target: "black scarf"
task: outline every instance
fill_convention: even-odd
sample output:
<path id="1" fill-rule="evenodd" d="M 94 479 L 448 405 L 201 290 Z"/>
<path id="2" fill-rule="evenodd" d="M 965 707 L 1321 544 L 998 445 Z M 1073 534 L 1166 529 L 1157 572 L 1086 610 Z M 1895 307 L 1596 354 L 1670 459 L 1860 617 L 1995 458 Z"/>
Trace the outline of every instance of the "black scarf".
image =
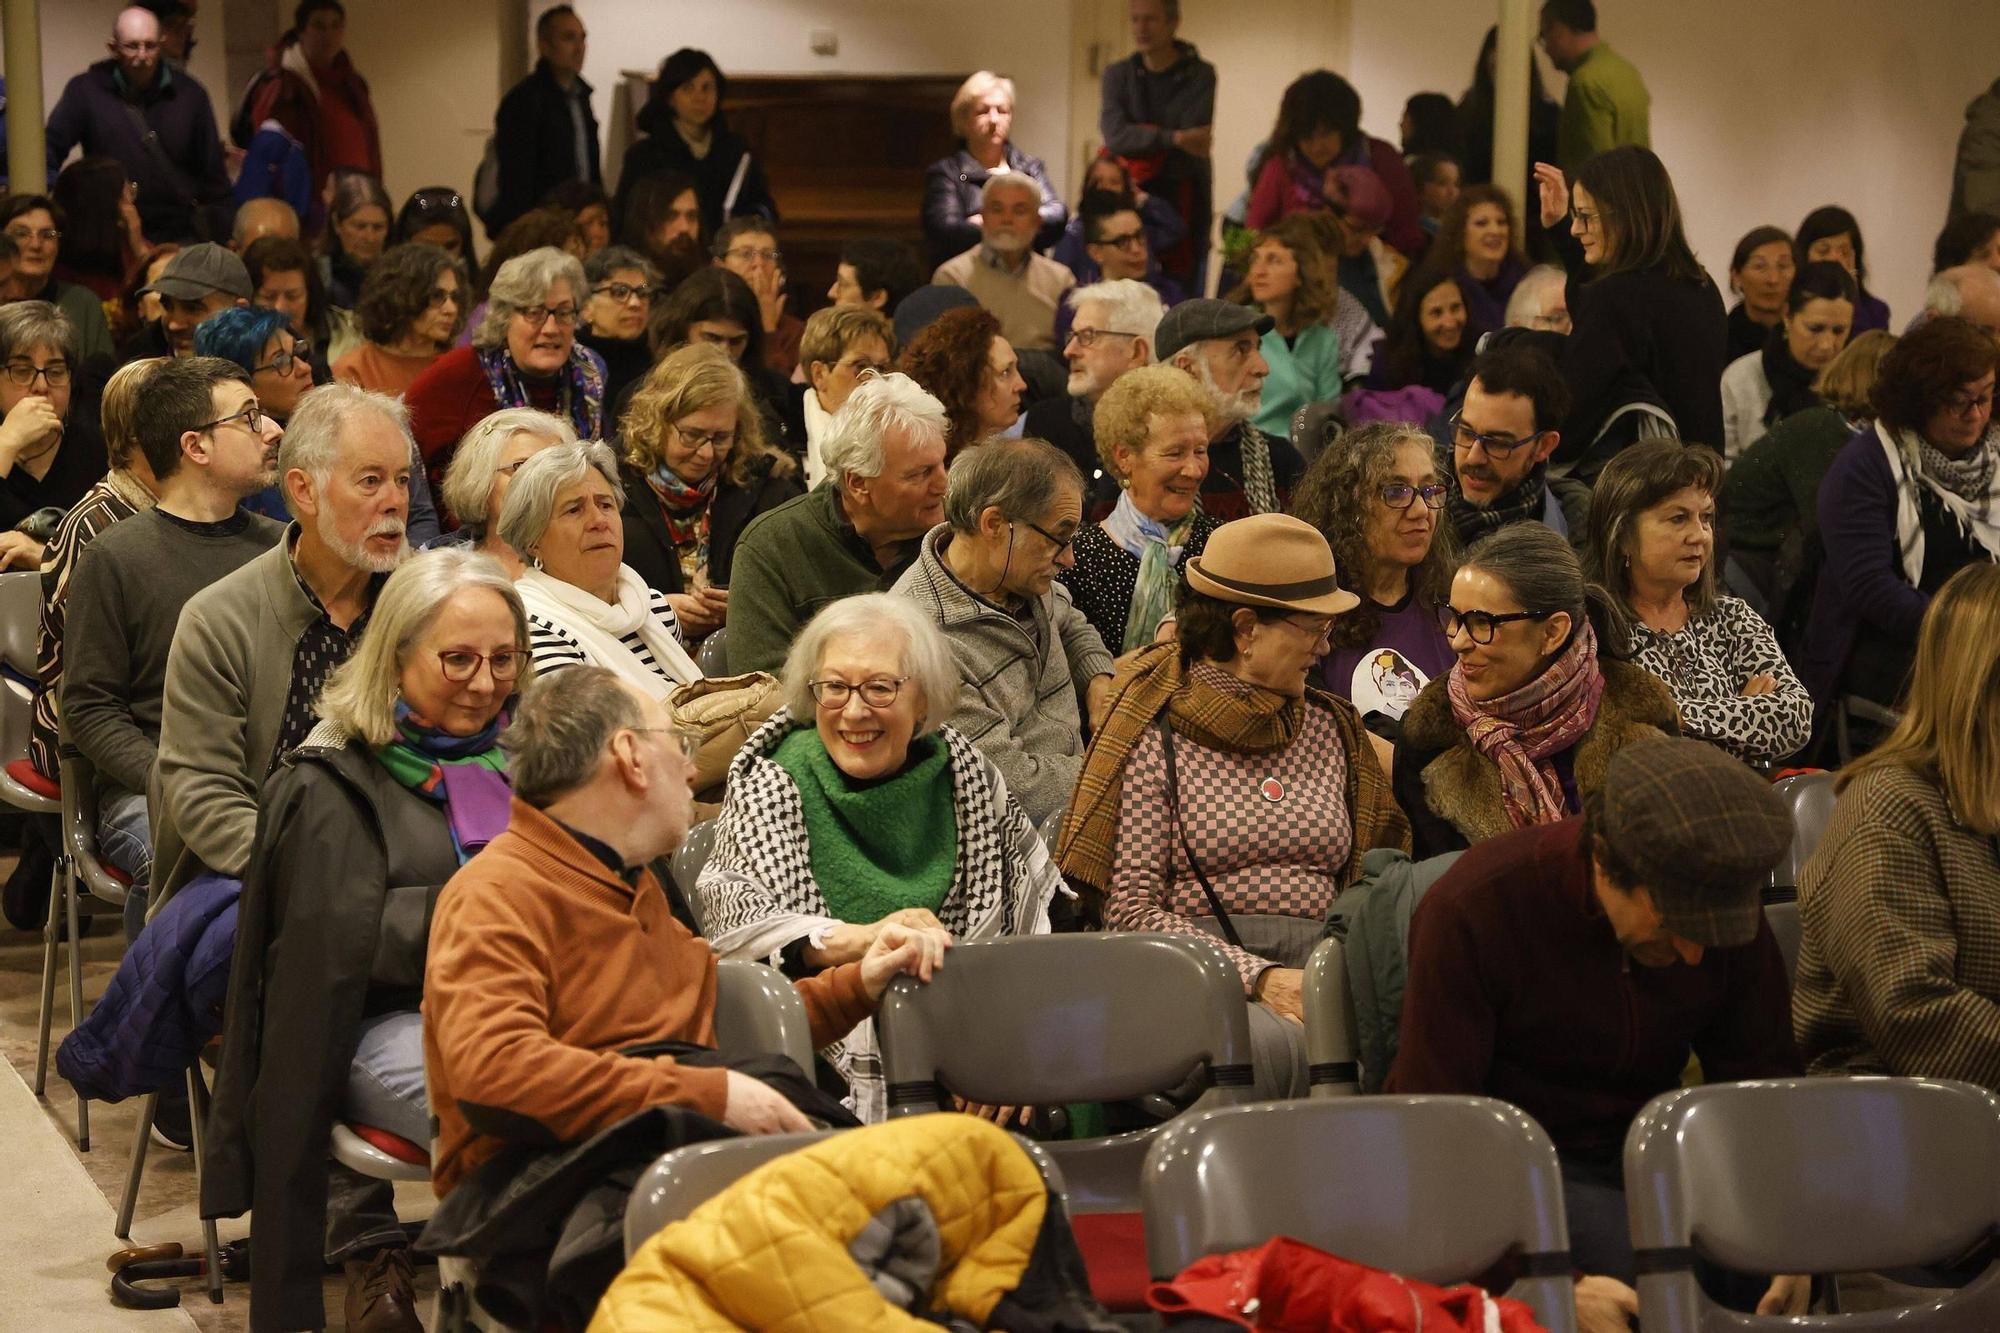
<path id="1" fill-rule="evenodd" d="M 1464 497 L 1454 465 L 1447 468 L 1451 485 L 1445 504 L 1463 544 L 1468 545 L 1482 536 L 1515 522 L 1541 519 L 1545 505 L 1547 466 L 1546 461 L 1533 469 L 1515 489 L 1505 493 L 1490 506 L 1478 507 Z"/>
<path id="2" fill-rule="evenodd" d="M 1821 400 L 1812 387 L 1817 374 L 1802 365 L 1791 355 L 1784 330 L 1781 326 L 1771 331 L 1761 353 L 1761 365 L 1771 389 L 1771 399 L 1762 421 L 1768 428 L 1798 412 L 1820 405 Z"/>

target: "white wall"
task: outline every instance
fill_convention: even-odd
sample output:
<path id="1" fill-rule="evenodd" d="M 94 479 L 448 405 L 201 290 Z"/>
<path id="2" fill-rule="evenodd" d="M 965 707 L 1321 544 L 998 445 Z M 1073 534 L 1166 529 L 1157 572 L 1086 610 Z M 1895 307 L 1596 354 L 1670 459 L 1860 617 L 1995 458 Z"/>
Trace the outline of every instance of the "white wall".
<path id="1" fill-rule="evenodd" d="M 1010 76 L 1018 86 L 1014 139 L 1024 150 L 1047 159 L 1056 187 L 1068 194 L 1072 173 L 1066 148 L 1070 110 L 1071 3 L 1061 0 L 887 0 L 574 0 L 590 34 L 585 77 L 596 88 L 596 110 L 610 140 L 611 95 L 621 71 L 654 70 L 665 55 L 683 45 L 705 49 L 731 75 L 868 74 L 962 74 L 986 67 Z M 836 56 L 815 56 L 808 43 L 814 29 L 831 29 L 839 42 Z M 619 164 L 606 162 L 607 184 Z M 530 0 L 531 13 L 545 6 Z"/>
<path id="2" fill-rule="evenodd" d="M 381 134 L 387 191 L 398 206 L 416 189 L 447 185 L 469 193 L 503 88 L 500 74 L 502 5 L 493 0 L 426 0 L 420 7 L 403 0 L 342 0 L 348 12 L 347 51 L 368 83 Z M 289 24 L 290 4 L 284 4 L 284 23 Z"/>
<path id="3" fill-rule="evenodd" d="M 1923 0 L 1922 6 L 1883 4 L 1876 0 L 1675 0 L 1599 0 L 1600 33 L 1640 68 L 1652 94 L 1653 145 L 1673 173 L 1696 253 L 1723 284 L 1736 239 L 1766 221 L 1792 230 L 1812 207 L 1836 201 L 1857 214 L 1867 242 L 1871 289 L 1890 304 L 1898 325 L 1915 311 L 1929 270 L 1929 253 L 1948 200 L 1951 162 L 1966 103 L 1990 84 L 2000 63 L 2000 32 L 1992 0 Z M 1416 90 L 1437 90 L 1458 98 L 1468 86 L 1479 43 L 1498 7 L 1466 0 L 1354 0 L 1350 76 L 1363 96 L 1365 128 L 1395 143 L 1402 102 Z M 1560 98 L 1564 79 L 1543 62 L 1551 92 Z"/>

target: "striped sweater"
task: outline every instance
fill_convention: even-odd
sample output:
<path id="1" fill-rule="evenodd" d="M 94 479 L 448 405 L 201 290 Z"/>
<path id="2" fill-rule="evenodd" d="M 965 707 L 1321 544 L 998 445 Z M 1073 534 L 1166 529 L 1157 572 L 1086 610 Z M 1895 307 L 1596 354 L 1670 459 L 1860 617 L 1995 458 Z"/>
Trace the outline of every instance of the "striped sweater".
<path id="1" fill-rule="evenodd" d="M 580 638 L 559 623 L 535 611 L 528 613 L 529 647 L 537 673 L 544 673 L 575 665 L 607 665 L 593 662 Z M 646 670 L 681 683 L 673 672 L 661 666 L 635 629 L 619 639 Z M 649 605 L 652 619 L 677 641 L 685 642 L 676 618 L 664 595 L 654 588 L 650 593 Z"/>

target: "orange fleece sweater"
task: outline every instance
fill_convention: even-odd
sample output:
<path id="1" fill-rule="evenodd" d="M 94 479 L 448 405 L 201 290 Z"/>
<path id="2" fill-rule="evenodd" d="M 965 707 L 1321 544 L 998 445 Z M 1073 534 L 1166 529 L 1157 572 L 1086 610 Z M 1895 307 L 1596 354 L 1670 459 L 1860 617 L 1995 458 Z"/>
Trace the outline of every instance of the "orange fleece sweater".
<path id="1" fill-rule="evenodd" d="M 439 896 L 430 935 L 422 1008 L 428 1087 L 439 1135 L 433 1156 L 433 1186 L 439 1197 L 510 1142 L 472 1127 L 467 1118 L 518 1119 L 525 1134 L 538 1127 L 559 1142 L 578 1142 L 647 1107 L 679 1104 L 720 1120 L 726 1103 L 726 1070 L 683 1066 L 670 1057 L 631 1058 L 616 1052 L 643 1043 L 672 1040 L 713 1045 L 717 962 L 707 943 L 673 918 L 664 891 L 649 871 L 631 888 L 546 814 L 515 800 L 508 829 L 455 874 Z M 817 1047 L 841 1037 L 873 1011 L 855 963 L 797 982 Z"/>

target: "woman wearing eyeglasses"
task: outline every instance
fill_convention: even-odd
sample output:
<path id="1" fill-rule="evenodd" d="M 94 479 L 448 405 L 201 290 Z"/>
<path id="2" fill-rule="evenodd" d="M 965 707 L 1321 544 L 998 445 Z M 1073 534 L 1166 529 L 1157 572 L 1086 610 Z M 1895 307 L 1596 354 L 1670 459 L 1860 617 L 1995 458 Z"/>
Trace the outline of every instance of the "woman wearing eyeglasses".
<path id="1" fill-rule="evenodd" d="M 1447 601 L 1457 543 L 1451 525 L 1439 522 L 1447 491 L 1429 436 L 1413 426 L 1373 422 L 1343 436 L 1336 446 L 1322 451 L 1303 476 L 1294 498 L 1292 514 L 1319 529 L 1333 548 L 1342 586 L 1360 598 L 1357 608 L 1334 621 L 1331 650 L 1320 666 L 1322 687 L 1352 703 L 1373 732 L 1393 742 L 1405 713 L 1423 687 L 1448 672 L 1456 659 L 1438 619 L 1438 609 Z"/>
<path id="2" fill-rule="evenodd" d="M 1900 697 L 1925 609 L 1944 581 L 1965 564 L 2000 560 L 2000 430 L 1993 422 L 1996 371 L 2000 371 L 2000 348 L 1968 321 L 1940 316 L 1905 335 L 1882 359 L 1873 393 L 1875 421 L 1852 438 L 1835 459 L 1818 490 L 1818 508 L 1824 556 L 1798 671 L 1822 708 L 1849 694 L 1892 708 Z"/>
<path id="3" fill-rule="evenodd" d="M 688 640 L 700 639 L 725 623 L 734 546 L 750 519 L 802 493 L 797 460 L 765 440 L 762 418 L 743 373 L 719 347 L 689 343 L 670 353 L 650 372 L 631 399 L 622 427 L 625 561 L 651 587 L 664 594 Z"/>
<path id="4" fill-rule="evenodd" d="M 645 336 L 651 314 L 665 295 L 659 270 L 641 253 L 625 246 L 606 246 L 589 256 L 584 263 L 588 292 L 577 341 L 596 352 L 606 363 L 606 400 L 622 418 L 621 406 L 628 388 L 643 378 L 655 362 Z"/>
<path id="5" fill-rule="evenodd" d="M 95 292 L 79 283 L 60 281 L 55 277 L 66 218 L 61 206 L 44 194 L 17 194 L 0 199 L 0 228 L 14 244 L 17 252 L 12 279 L 12 299 L 41 300 L 57 306 L 71 323 L 78 358 L 87 358 L 114 351 L 102 303 Z"/>
<path id="6" fill-rule="evenodd" d="M 1675 702 L 1664 683 L 1643 668 L 1618 659 L 1625 635 L 1602 589 L 1587 585 L 1569 542 L 1541 523 L 1519 522 L 1484 537 L 1468 550 L 1438 616 L 1458 660 L 1446 675 L 1427 686 L 1405 714 L 1391 769 L 1396 798 L 1410 821 L 1418 859 L 1457 849 L 1510 830 L 1559 821 L 1581 812 L 1583 797 L 1602 783 L 1613 753 L 1636 740 L 1679 733 Z"/>
<path id="7" fill-rule="evenodd" d="M 612 449 L 598 441 L 554 445 L 536 453 L 513 476 L 499 517 L 498 535 L 530 565 L 515 583 L 527 609 L 537 669 L 547 672 L 583 663 L 610 669 L 648 697 L 664 698 L 678 685 L 700 679 L 702 673 L 684 646 L 683 631 L 667 598 L 624 563 L 623 485 Z"/>
<path id="8" fill-rule="evenodd" d="M 332 365 L 334 379 L 400 398 L 426 369 L 453 345 L 465 321 L 470 288 L 463 267 L 446 250 L 427 242 L 408 242 L 388 250 L 367 272 L 356 311 L 365 341 Z"/>
<path id="9" fill-rule="evenodd" d="M 718 955 L 770 962 L 796 978 L 861 958 L 885 923 L 944 929 L 958 942 L 1047 932 L 1062 883 L 1045 845 L 988 757 L 943 721 L 955 710 L 962 678 L 943 631 L 907 597 L 873 592 L 843 599 L 818 612 L 795 639 L 782 671 L 784 705 L 754 733 L 732 761 L 711 855 L 692 894 L 705 933 Z M 862 1022 L 849 1036 L 820 1052 L 848 1082 L 855 1113 L 866 1123 L 885 1118 L 886 1096 L 872 1022 Z"/>
<path id="10" fill-rule="evenodd" d="M 483 417 L 501 408 L 532 407 L 568 420 L 580 439 L 601 439 L 608 423 L 604 361 L 577 343 L 576 332 L 589 291 L 581 262 L 563 250 L 545 246 L 507 260 L 493 277 L 483 318 L 474 329 L 470 345 L 455 347 L 442 355 L 411 384 L 404 396 L 410 410 L 412 431 L 435 483 L 442 475 L 456 442 Z"/>
<path id="11" fill-rule="evenodd" d="M 212 1115 L 208 1186 L 232 1214 L 251 1208 L 274 1220 L 257 1280 L 258 1306 L 289 1310 L 293 1327 L 319 1323 L 321 1260 L 346 1264 L 349 1310 L 378 1298 L 383 1282 L 408 1290 L 410 1268 L 390 1186 L 328 1163 L 325 1146 L 336 1121 L 366 1124 L 423 1147 L 430 1138 L 420 1006 L 431 908 L 448 879 L 507 825 L 510 801 L 507 755 L 499 745 L 509 701 L 533 676 L 524 607 L 502 570 L 477 553 L 458 549 L 419 552 L 388 577 L 353 656 L 330 676 L 318 707 L 321 720 L 263 791 L 257 841 L 242 883 L 232 975 L 243 986 L 229 1008 Z M 253 1114 L 253 1107 L 284 1106 L 284 1114 Z"/>
<path id="12" fill-rule="evenodd" d="M 19 301 L 0 305 L 0 568 L 39 568 L 44 544 L 36 537 L 14 528 L 45 507 L 68 511 L 107 471 L 107 455 L 92 413 L 72 411 L 72 390 L 78 354 L 72 324 L 55 306 L 43 301 Z"/>
<path id="13" fill-rule="evenodd" d="M 1673 441 L 1643 441 L 1623 451 L 1607 465 L 1594 486 L 1586 567 L 1633 624 L 1634 662 L 1656 674 L 1673 693 L 1686 734 L 1713 743 L 1746 762 L 1775 764 L 1805 747 L 1810 737 L 1813 700 L 1786 660 L 1768 624 L 1744 600 L 1716 594 L 1714 564 L 1716 499 L 1725 466 L 1714 450 Z"/>

